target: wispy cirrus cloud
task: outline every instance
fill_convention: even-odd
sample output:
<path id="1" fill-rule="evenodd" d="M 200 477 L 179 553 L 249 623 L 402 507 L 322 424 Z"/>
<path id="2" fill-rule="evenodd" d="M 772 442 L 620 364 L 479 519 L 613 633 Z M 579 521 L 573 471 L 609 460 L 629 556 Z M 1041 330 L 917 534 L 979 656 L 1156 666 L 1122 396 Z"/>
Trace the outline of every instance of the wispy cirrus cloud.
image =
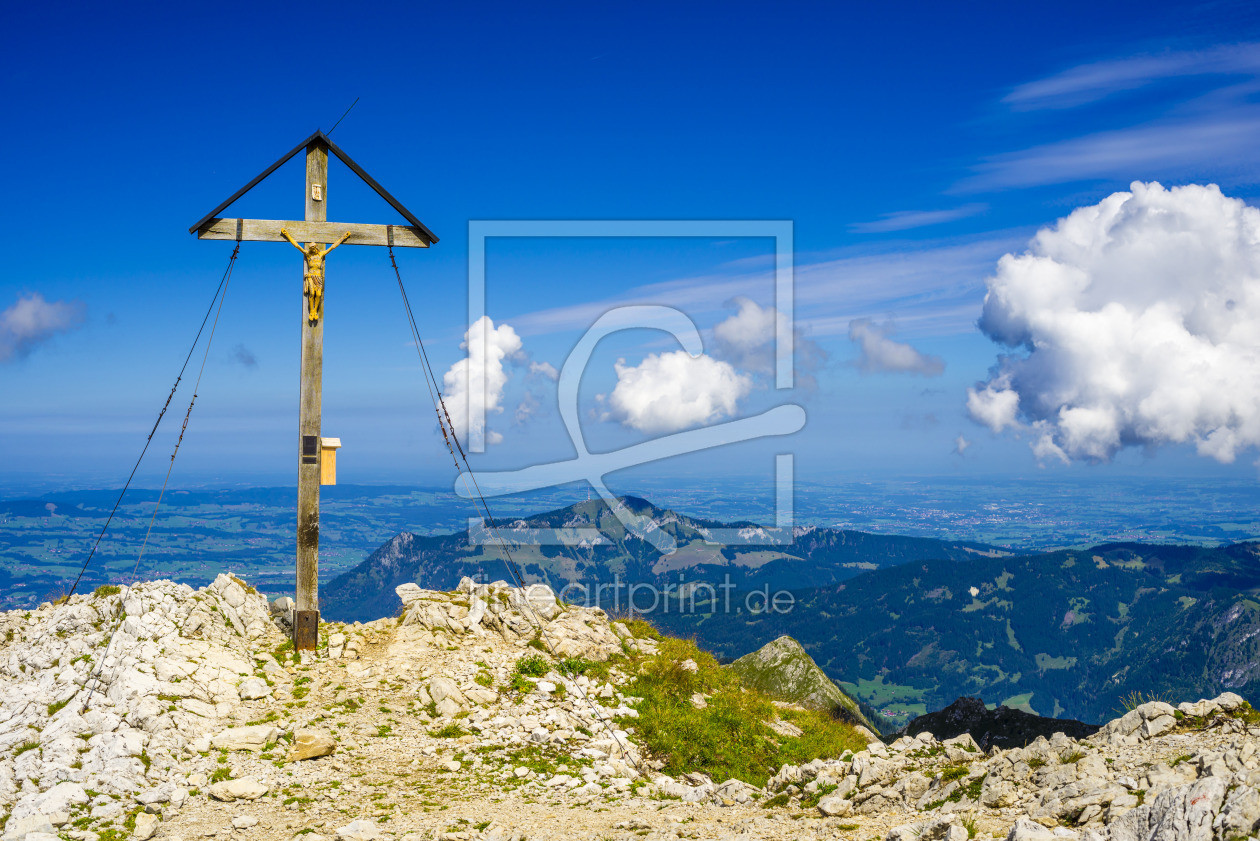
<path id="1" fill-rule="evenodd" d="M 1242 43 L 1193 50 L 1147 53 L 1083 64 L 1015 87 L 1001 100 L 1013 111 L 1071 110 L 1139 89 L 1150 89 L 1164 111 L 1151 118 L 1148 96 L 1130 124 L 1123 126 L 1123 104 L 1114 101 L 1101 111 L 1073 112 L 1071 123 L 1061 126 L 1071 134 L 1014 151 L 989 156 L 971 167 L 973 172 L 955 185 L 955 191 L 967 192 L 1021 188 L 1096 179 L 1127 182 L 1140 179 L 1207 179 L 1236 178 L 1246 181 L 1260 180 L 1260 168 L 1254 161 L 1254 139 L 1260 126 L 1260 109 L 1253 102 L 1260 87 L 1260 43 Z M 1093 129 L 1085 121 L 1087 113 L 1105 116 Z"/>
<path id="2" fill-rule="evenodd" d="M 849 226 L 851 231 L 857 233 L 879 233 L 901 231 L 942 224 L 977 215 L 987 210 L 989 205 L 982 203 L 971 203 L 957 208 L 931 211 L 899 211 L 883 215 L 880 219 L 868 222 L 854 223 Z"/>
<path id="3" fill-rule="evenodd" d="M 991 157 L 973 168 L 976 174 L 961 181 L 956 188 L 966 191 L 1027 187 L 1098 178 L 1133 179 L 1140 176 L 1170 178 L 1207 175 L 1214 178 L 1223 172 L 1246 178 L 1260 176 L 1260 168 L 1254 161 L 1255 138 L 1260 135 L 1260 108 L 1248 107 L 1229 110 L 1208 118 L 1170 121 L 1096 133 Z"/>
<path id="4" fill-rule="evenodd" d="M 1070 108 L 1098 101 L 1114 94 L 1141 88 L 1159 81 L 1205 75 L 1254 75 L 1260 73 L 1260 44 L 1245 43 L 1220 46 L 1198 51 L 1170 51 L 1157 54 L 1146 54 L 1079 65 L 1054 75 L 1017 86 L 1002 101 L 1015 110 L 1055 109 Z"/>
<path id="5" fill-rule="evenodd" d="M 812 255 L 798 255 L 795 270 L 795 324 L 813 338 L 848 335 L 850 322 L 856 318 L 882 319 L 895 312 L 899 330 L 910 335 L 944 335 L 975 331 L 976 314 L 983 299 L 985 278 L 991 275 L 996 258 L 1026 242 L 1031 229 L 998 231 L 968 240 L 901 242 L 852 248 Z M 773 262 L 769 259 L 734 261 L 713 272 L 630 288 L 615 296 L 510 316 L 510 320 L 522 337 L 584 330 L 611 308 L 648 301 L 682 309 L 703 325 L 706 315 L 715 316 L 714 323 L 727 316 L 721 303 L 743 298 L 764 301 L 774 286 Z"/>

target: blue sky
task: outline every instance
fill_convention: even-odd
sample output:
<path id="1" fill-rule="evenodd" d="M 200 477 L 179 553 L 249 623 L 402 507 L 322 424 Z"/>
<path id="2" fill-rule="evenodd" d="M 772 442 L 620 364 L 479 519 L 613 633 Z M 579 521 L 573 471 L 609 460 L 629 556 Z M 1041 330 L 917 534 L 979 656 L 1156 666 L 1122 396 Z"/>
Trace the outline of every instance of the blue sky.
<path id="1" fill-rule="evenodd" d="M 1032 409 L 1012 421 L 968 401 L 968 392 L 1021 395 L 1023 403 L 1078 384 L 1070 375 L 1091 357 L 1060 355 L 1054 375 L 993 369 L 1007 352 L 975 326 L 1001 255 L 1023 252 L 1039 229 L 1141 181 L 1171 186 L 1217 183 L 1224 195 L 1253 205 L 1260 195 L 1254 140 L 1260 135 L 1260 15 L 1244 3 L 885 4 L 384 5 L 367 9 L 317 3 L 227 12 L 161 5 L 49 11 L 30 5 L 8 11 L 3 46 L 6 269 L 0 276 L 1 481 L 117 486 L 125 476 L 179 367 L 232 247 L 190 237 L 187 227 L 315 128 L 329 129 L 356 96 L 360 101 L 332 137 L 442 238 L 432 250 L 399 252 L 400 264 L 438 373 L 459 361 L 467 317 L 468 232 L 470 220 L 792 220 L 796 271 L 796 328 L 816 364 L 798 358 L 800 388 L 784 393 L 739 352 L 721 353 L 715 328 L 737 313 L 741 296 L 764 308 L 773 304 L 772 241 L 765 238 L 493 239 L 487 249 L 487 314 L 521 342 L 489 429 L 501 437 L 476 463 L 492 470 L 572 455 L 542 363 L 558 368 L 595 316 L 618 304 L 675 305 L 696 322 L 716 370 L 734 378 L 700 426 L 798 402 L 809 418 L 802 432 L 630 470 L 622 476 L 768 475 L 775 453 L 797 452 L 799 476 L 820 482 L 860 473 L 976 475 L 1034 471 L 1255 476 L 1248 405 L 1205 410 L 1242 417 L 1229 463 L 1150 421 L 1128 420 L 1113 444 Z M 290 481 L 297 405 L 300 263 L 288 245 L 244 245 L 177 470 L 187 481 Z M 329 259 L 324 433 L 342 437 L 342 481 L 451 481 L 383 250 L 345 247 Z M 591 450 L 616 449 L 672 432 L 638 410 L 628 378 L 618 403 L 618 364 L 647 380 L 679 345 L 661 331 L 636 330 L 599 344 L 582 380 L 580 411 Z M 234 216 L 295 219 L 301 212 L 302 168 L 297 158 L 230 210 Z M 328 181 L 332 220 L 398 222 L 392 210 L 336 163 Z M 181 391 L 141 478 L 159 482 L 189 395 Z M 1192 196 L 1169 200 L 1193 219 Z M 18 320 L 33 299 L 43 320 Z"/>

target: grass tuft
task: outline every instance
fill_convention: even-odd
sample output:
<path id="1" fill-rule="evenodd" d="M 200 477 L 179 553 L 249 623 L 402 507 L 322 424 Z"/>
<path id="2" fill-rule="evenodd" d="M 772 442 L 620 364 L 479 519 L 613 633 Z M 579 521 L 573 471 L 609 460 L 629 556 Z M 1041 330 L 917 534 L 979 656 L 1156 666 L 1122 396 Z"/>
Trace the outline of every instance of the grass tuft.
<path id="1" fill-rule="evenodd" d="M 255 595 L 258 591 L 246 582 L 235 575 L 229 575 L 230 580 L 241 586 L 248 594 Z"/>
<path id="2" fill-rule="evenodd" d="M 540 655 L 528 655 L 519 659 L 516 665 L 516 672 L 520 675 L 524 676 L 541 677 L 549 671 L 551 667 L 547 659 Z"/>
<path id="3" fill-rule="evenodd" d="M 661 632 L 647 620 L 640 618 L 633 618 L 624 621 L 625 626 L 636 639 L 646 639 L 661 640 L 662 636 Z"/>
<path id="4" fill-rule="evenodd" d="M 659 653 L 643 662 L 638 676 L 625 690 L 625 694 L 643 699 L 636 705 L 639 716 L 635 723 L 648 752 L 664 762 L 663 773 L 674 775 L 691 771 L 705 772 L 715 779 L 737 778 L 759 787 L 765 785 L 771 767 L 839 756 L 845 750 L 862 750 L 866 743 L 851 726 L 820 712 L 785 711 L 785 715 L 804 731 L 800 737 L 781 737 L 766 725 L 779 713 L 769 697 L 740 688 L 736 674 L 721 668 L 713 657 L 690 641 L 658 636 Z M 707 707 L 698 710 L 690 701 L 695 692 L 707 696 Z M 681 661 L 691 659 L 699 666 L 695 672 L 682 668 Z"/>
<path id="5" fill-rule="evenodd" d="M 591 674 L 598 677 L 606 677 L 609 670 L 608 663 L 599 663 L 580 657 L 564 657 L 557 665 L 557 670 L 567 677 L 573 678 L 583 674 Z"/>
<path id="6" fill-rule="evenodd" d="M 1257 711 L 1249 702 L 1244 702 L 1240 707 L 1233 711 L 1232 715 L 1249 725 L 1260 725 L 1260 711 Z"/>

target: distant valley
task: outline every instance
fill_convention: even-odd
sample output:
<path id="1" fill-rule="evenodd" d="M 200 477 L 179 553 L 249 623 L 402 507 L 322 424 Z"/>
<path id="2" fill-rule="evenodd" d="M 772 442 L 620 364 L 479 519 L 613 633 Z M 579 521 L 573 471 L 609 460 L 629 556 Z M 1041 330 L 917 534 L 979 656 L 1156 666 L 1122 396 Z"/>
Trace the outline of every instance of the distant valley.
<path id="1" fill-rule="evenodd" d="M 785 633 L 799 639 L 829 674 L 864 703 L 867 715 L 888 729 L 967 693 L 1044 714 L 1100 721 L 1110 717 L 1131 691 L 1164 691 L 1170 700 L 1255 690 L 1260 628 L 1256 544 L 1243 542 L 1211 548 L 1114 542 L 1057 552 L 923 536 L 926 520 L 906 523 L 919 537 L 844 528 L 799 526 L 788 545 L 761 545 L 758 525 L 723 520 L 721 514 L 753 491 L 740 486 L 721 499 L 677 491 L 665 497 L 692 496 L 700 516 L 687 516 L 632 497 L 627 510 L 676 542 L 679 551 L 665 556 L 596 501 L 573 504 L 570 492 L 496 501 L 494 505 L 528 579 L 547 582 L 577 602 L 595 596 L 615 612 L 625 612 L 632 585 L 637 603 L 665 630 L 692 636 L 723 657 L 736 658 Z M 468 504 L 436 489 L 343 486 L 325 489 L 321 565 L 324 611 L 333 618 L 376 618 L 398 609 L 393 587 L 407 580 L 446 589 L 465 575 L 509 579 L 499 548 L 467 542 Z M 168 491 L 139 571 L 140 579 L 169 578 L 197 585 L 232 570 L 275 596 L 292 591 L 292 488 Z M 0 608 L 30 608 L 64 591 L 79 571 L 118 491 L 81 491 L 0 502 Z M 157 493 L 141 489 L 128 494 L 81 586 L 129 582 Z M 1250 504 L 1242 493 L 1225 487 L 1196 527 L 1202 533 Z M 824 498 L 804 489 L 813 522 L 827 522 Z M 722 528 L 747 535 L 717 546 L 706 538 Z M 766 612 L 766 595 L 792 600 L 790 611 Z M 1136 518 L 1172 518 L 1164 500 Z M 534 545 L 540 536 L 570 545 Z M 977 488 L 962 489 L 960 500 L 974 499 Z"/>
<path id="2" fill-rule="evenodd" d="M 1088 550 L 1003 558 L 976 558 L 964 563 L 936 560 L 873 571 L 838 585 L 797 591 L 799 601 L 791 613 L 653 617 L 674 633 L 694 634 L 711 650 L 730 657 L 784 632 L 797 638 L 830 676 L 872 707 L 899 711 L 889 723 L 946 705 L 959 696 L 972 695 L 1044 715 L 1102 722 L 1122 708 L 1122 698 L 1150 692 L 1175 701 L 1227 689 L 1246 695 L 1260 687 L 1260 547 L 1249 542 L 1219 549 L 1117 543 Z"/>
<path id="3" fill-rule="evenodd" d="M 703 539 L 711 529 L 753 527 L 690 518 L 630 496 L 622 504 L 675 538 L 679 550 L 665 557 L 641 536 L 632 533 L 598 500 L 500 525 L 525 576 L 575 597 L 600 593 L 602 607 L 626 611 L 627 603 L 613 604 L 611 582 L 649 584 L 659 601 L 649 618 L 671 632 L 691 636 L 723 657 L 736 658 L 785 633 L 800 640 L 815 660 L 889 729 L 966 694 L 1044 714 L 1102 722 L 1120 708 L 1122 695 L 1154 691 L 1174 701 L 1234 690 L 1246 695 L 1260 684 L 1260 550 L 1254 542 L 1215 548 L 1127 544 L 1018 556 L 987 545 L 824 529 L 802 529 L 788 546 L 713 545 Z M 470 544 L 466 533 L 426 537 L 403 533 L 383 545 L 368 560 L 323 586 L 320 600 L 333 619 L 375 618 L 398 609 L 393 587 L 410 580 L 435 589 L 451 588 L 463 576 L 511 579 L 499 547 Z M 526 539 L 594 527 L 603 541 L 536 547 Z M 793 600 L 790 610 L 766 609 L 765 592 Z"/>

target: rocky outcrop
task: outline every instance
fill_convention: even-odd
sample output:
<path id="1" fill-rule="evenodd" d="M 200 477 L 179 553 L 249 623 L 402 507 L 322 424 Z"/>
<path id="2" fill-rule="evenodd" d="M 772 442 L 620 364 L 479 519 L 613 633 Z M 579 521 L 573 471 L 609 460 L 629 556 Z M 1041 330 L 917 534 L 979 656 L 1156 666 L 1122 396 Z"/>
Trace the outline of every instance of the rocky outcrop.
<path id="1" fill-rule="evenodd" d="M 623 639 L 630 637 L 622 625 L 619 635 L 602 609 L 560 605 L 550 587 L 539 583 L 517 589 L 502 581 L 479 585 L 466 576 L 453 594 L 423 589 L 412 583 L 399 586 L 395 591 L 404 605 L 401 625 L 407 630 L 406 639 L 428 645 L 436 639 L 434 635 L 479 636 L 494 634 L 509 643 L 537 639 L 540 647 L 559 657 L 577 657 L 601 661 L 622 650 Z M 650 640 L 631 640 L 630 644 L 649 654 L 655 648 Z"/>
<path id="2" fill-rule="evenodd" d="M 1260 716 L 1232 693 L 1175 708 L 1156 702 L 1138 707 L 1085 739 L 1057 732 L 1016 749 L 985 749 L 967 733 L 949 738 L 927 732 L 775 769 L 764 789 L 698 768 L 671 776 L 643 746 L 642 731 L 662 725 L 648 703 L 629 694 L 638 669 L 678 648 L 642 638 L 600 612 L 565 606 L 548 590 L 465 583 L 451 593 L 400 587 L 403 615 L 362 625 L 321 624 L 318 652 L 293 655 L 263 599 L 226 574 L 202 591 L 159 581 L 0 617 L 0 841 L 29 841 L 224 837 L 270 841 L 343 839 L 497 841 L 528 838 L 868 838 L 961 840 L 972 836 L 1035 840 L 1122 841 L 1161 838 L 1231 841 L 1260 831 Z M 683 673 L 700 669 L 692 659 L 672 663 Z"/>
<path id="3" fill-rule="evenodd" d="M 898 735 L 913 736 L 927 732 L 947 739 L 965 733 L 970 734 L 983 749 L 1025 747 L 1039 737 L 1049 738 L 1056 733 L 1063 733 L 1076 738 L 1088 737 L 1099 730 L 1097 726 L 1070 719 L 1058 719 L 1039 716 L 1003 706 L 990 710 L 980 698 L 963 697 L 941 710 L 914 718 Z"/>
<path id="4" fill-rule="evenodd" d="M 1059 732 L 1048 738 L 1040 736 L 1024 747 L 985 753 L 967 733 L 941 742 L 929 732 L 901 737 L 888 746 L 874 744 L 859 754 L 782 768 L 766 786 L 803 803 L 825 791 L 816 808 L 823 816 L 939 813 L 939 817 L 902 824 L 892 829 L 886 838 L 950 837 L 959 818 L 995 814 L 1014 818 L 1006 835 L 1009 841 L 1196 839 L 1222 841 L 1254 835 L 1260 826 L 1260 719 L 1237 695 L 1228 694 L 1175 709 L 1157 702 L 1140 706 L 1089 738 L 1078 740 Z M 1205 714 L 1193 717 L 1184 710 Z"/>
<path id="5" fill-rule="evenodd" d="M 855 724 L 859 724 L 873 731 L 874 727 L 862 714 L 856 701 L 849 696 L 824 673 L 800 644 L 789 636 L 782 636 L 757 650 L 735 660 L 728 667 L 739 676 L 742 684 L 785 702 L 798 704 L 806 708 L 824 711 Z"/>
<path id="6" fill-rule="evenodd" d="M 28 826 L 41 820 L 55 827 L 66 823 L 72 814 L 118 812 L 117 798 L 131 799 L 145 791 L 160 790 L 161 802 L 183 801 L 189 788 L 182 766 L 195 740 L 223 730 L 220 724 L 242 705 L 241 684 L 253 678 L 286 686 L 291 679 L 266 651 L 281 642 L 265 598 L 231 575 L 222 575 L 201 591 L 167 581 L 100 590 L 30 612 L 0 613 L 0 632 L 7 642 L 0 650 L 0 814 L 7 810 L 11 826 Z"/>
<path id="7" fill-rule="evenodd" d="M 1220 712 L 1231 713 L 1246 706 L 1245 700 L 1233 692 L 1226 692 L 1214 699 L 1182 704 L 1175 708 L 1165 702 L 1153 701 L 1137 706 L 1118 719 L 1109 722 L 1099 731 L 1099 738 L 1113 744 L 1134 744 L 1170 732 L 1176 728 L 1180 720 L 1188 716 L 1194 719 L 1206 719 Z"/>

